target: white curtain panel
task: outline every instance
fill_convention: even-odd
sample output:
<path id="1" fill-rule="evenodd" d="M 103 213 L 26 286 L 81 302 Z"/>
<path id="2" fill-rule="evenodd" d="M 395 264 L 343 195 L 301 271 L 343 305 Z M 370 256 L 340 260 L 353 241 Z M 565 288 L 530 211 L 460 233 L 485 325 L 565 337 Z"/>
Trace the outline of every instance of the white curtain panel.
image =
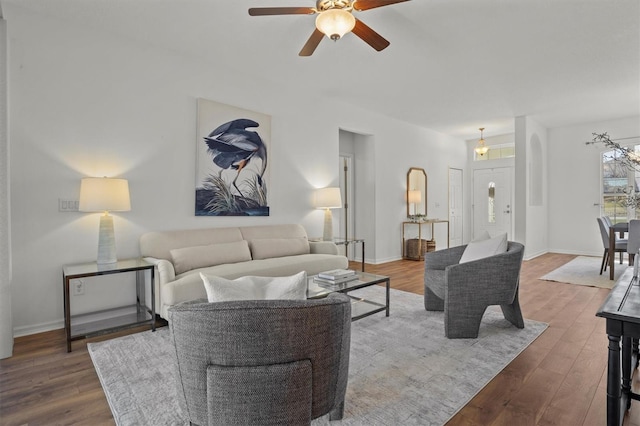
<path id="1" fill-rule="evenodd" d="M 11 299 L 11 273 L 10 250 L 10 216 L 9 177 L 8 118 L 7 81 L 8 64 L 7 45 L 7 23 L 4 19 L 0 19 L 0 151 L 0 358 L 6 358 L 12 356 L 13 346 L 13 333 Z"/>

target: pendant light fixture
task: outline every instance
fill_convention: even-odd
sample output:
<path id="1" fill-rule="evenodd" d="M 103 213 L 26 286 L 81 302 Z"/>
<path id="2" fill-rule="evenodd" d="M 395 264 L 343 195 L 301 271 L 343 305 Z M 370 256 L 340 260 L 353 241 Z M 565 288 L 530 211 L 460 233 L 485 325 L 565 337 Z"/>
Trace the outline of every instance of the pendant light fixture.
<path id="1" fill-rule="evenodd" d="M 483 156 L 488 152 L 489 148 L 485 145 L 485 141 L 483 137 L 483 135 L 484 127 L 478 129 L 481 131 L 481 137 L 478 142 L 477 146 L 475 148 L 476 155 Z"/>

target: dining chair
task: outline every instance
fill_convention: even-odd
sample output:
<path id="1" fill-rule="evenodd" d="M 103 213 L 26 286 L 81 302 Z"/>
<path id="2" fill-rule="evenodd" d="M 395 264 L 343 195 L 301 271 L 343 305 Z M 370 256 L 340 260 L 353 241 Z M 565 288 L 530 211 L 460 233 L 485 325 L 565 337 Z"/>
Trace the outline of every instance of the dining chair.
<path id="1" fill-rule="evenodd" d="M 628 258 L 629 262 L 629 266 L 634 264 L 635 253 L 636 254 L 640 248 L 640 220 L 634 220 L 629 221 L 628 241 L 627 248 Z"/>
<path id="2" fill-rule="evenodd" d="M 609 251 L 609 226 L 606 226 L 604 218 L 597 218 L 603 244 L 604 250 L 603 258 L 600 271 L 600 275 L 606 270 L 608 263 L 610 254 Z M 620 264 L 623 264 L 622 254 L 627 251 L 628 239 L 621 239 L 616 237 L 615 248 L 614 252 L 620 252 Z"/>
<path id="3" fill-rule="evenodd" d="M 610 217 L 608 216 L 602 216 L 602 218 L 605 223 L 605 225 L 607 228 L 608 230 L 612 225 L 613 227 L 613 223 Z M 620 233 L 619 237 L 615 237 L 619 240 L 623 240 L 624 238 L 624 232 L 620 232 Z"/>

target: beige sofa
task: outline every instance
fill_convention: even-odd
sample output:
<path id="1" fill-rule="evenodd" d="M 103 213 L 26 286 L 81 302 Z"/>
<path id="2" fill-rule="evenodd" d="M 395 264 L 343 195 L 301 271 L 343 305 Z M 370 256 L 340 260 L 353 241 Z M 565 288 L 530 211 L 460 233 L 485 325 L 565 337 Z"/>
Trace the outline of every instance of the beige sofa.
<path id="1" fill-rule="evenodd" d="M 338 254 L 337 247 L 333 242 L 309 242 L 305 229 L 296 224 L 197 229 L 154 232 L 145 233 L 140 238 L 141 255 L 148 261 L 156 265 L 155 282 L 156 310 L 163 318 L 168 319 L 168 308 L 176 304 L 206 297 L 204 285 L 200 276 L 200 272 L 232 279 L 248 275 L 271 276 L 285 276 L 304 271 L 311 275 L 327 270 L 349 267 L 347 257 Z"/>

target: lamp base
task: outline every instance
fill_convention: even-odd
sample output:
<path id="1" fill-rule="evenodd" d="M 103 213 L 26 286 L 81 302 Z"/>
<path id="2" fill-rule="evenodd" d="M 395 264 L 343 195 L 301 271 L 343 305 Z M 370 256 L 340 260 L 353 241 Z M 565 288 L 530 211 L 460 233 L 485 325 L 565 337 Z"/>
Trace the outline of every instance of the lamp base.
<path id="1" fill-rule="evenodd" d="M 97 264 L 109 264 L 117 262 L 113 221 L 113 217 L 106 213 L 100 218 L 99 236 L 98 249 Z"/>
<path id="2" fill-rule="evenodd" d="M 333 241 L 333 231 L 332 218 L 332 214 L 331 210 L 327 208 L 328 209 L 325 209 L 324 217 L 324 221 L 323 240 L 326 241 Z"/>

